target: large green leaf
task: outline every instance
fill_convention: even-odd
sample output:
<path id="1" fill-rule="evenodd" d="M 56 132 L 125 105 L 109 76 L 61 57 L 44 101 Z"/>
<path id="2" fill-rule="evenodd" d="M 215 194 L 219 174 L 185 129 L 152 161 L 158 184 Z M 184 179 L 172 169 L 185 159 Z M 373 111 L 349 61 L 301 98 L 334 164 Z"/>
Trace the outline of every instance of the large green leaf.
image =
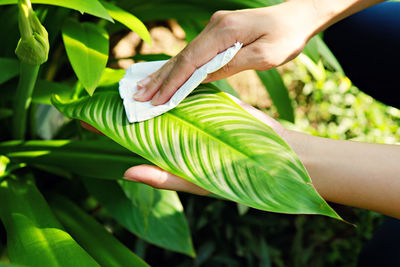
<path id="1" fill-rule="evenodd" d="M 43 197 L 30 179 L 25 181 L 8 180 L 4 181 L 0 184 L 0 216 L 7 232 L 7 240 L 8 254 L 11 262 L 29 266 L 80 266 L 84 267 L 93 266 L 99 266 L 90 255 L 77 244 L 67 232 L 65 232 L 61 225 L 55 218 Z"/>
<path id="2" fill-rule="evenodd" d="M 82 13 L 86 13 L 102 18 L 112 21 L 112 19 L 103 6 L 96 0 L 84 0 L 86 1 L 78 0 L 67 0 L 69 1 L 61 0 L 31 0 L 32 3 L 40 4 L 44 4 L 60 6 L 76 10 Z M 17 4 L 18 0 L 1 0 L 0 5 Z"/>
<path id="3" fill-rule="evenodd" d="M 151 45 L 151 37 L 146 27 L 137 17 L 130 13 L 108 2 L 102 1 L 101 0 L 102 5 L 106 8 L 107 12 L 111 15 L 112 18 L 118 21 L 123 24 L 131 30 L 135 32 L 146 42 Z"/>
<path id="4" fill-rule="evenodd" d="M 193 257 L 195 254 L 191 240 L 190 233 L 180 200 L 176 192 L 151 188 L 147 185 L 131 182 L 124 182 L 121 185 L 114 181 L 101 180 L 88 178 L 83 180 L 88 190 L 115 219 L 128 230 L 149 242 L 162 247 L 168 249 L 186 254 Z M 148 196 L 145 196 L 146 193 L 152 195 L 150 202 Z"/>
<path id="5" fill-rule="evenodd" d="M 109 39 L 107 32 L 101 27 L 91 23 L 82 23 L 72 20 L 68 20 L 62 28 L 62 35 L 67 54 L 73 68 L 79 80 L 90 95 L 92 95 L 101 77 L 106 65 L 108 59 L 109 45 L 108 39 Z"/>
<path id="6" fill-rule="evenodd" d="M 17 59 L 11 58 L 0 58 L 0 84 L 1 84 L 14 77 L 19 73 L 19 62 Z"/>
<path id="7" fill-rule="evenodd" d="M 30 141 L 26 142 L 16 141 L 12 141 L 0 143 L 0 154 L 5 155 L 14 162 L 21 163 L 25 163 L 46 169 L 49 167 L 56 167 L 68 172 L 79 175 L 90 177 L 108 179 L 115 179 L 122 178 L 125 170 L 132 166 L 140 164 L 149 164 L 149 162 L 109 140 L 85 141 L 57 140 L 51 141 Z"/>
<path id="8" fill-rule="evenodd" d="M 271 69 L 267 71 L 257 71 L 257 74 L 262 82 L 266 88 L 274 104 L 278 111 L 280 118 L 294 123 L 294 111 L 289 95 L 287 87 L 285 86 L 281 77 L 279 73 L 276 69 Z"/>
<path id="9" fill-rule="evenodd" d="M 56 195 L 52 197 L 50 201 L 50 205 L 58 219 L 73 237 L 85 250 L 89 252 L 92 257 L 102 266 L 118 266 L 122 267 L 129 266 L 141 267 L 150 265 L 147 264 L 108 232 L 103 226 L 73 203 L 64 197 Z"/>
<path id="10" fill-rule="evenodd" d="M 87 97 L 74 101 L 63 101 L 55 95 L 53 104 L 68 117 L 82 120 L 92 125 L 121 145 L 151 161 L 162 168 L 218 195 L 254 208 L 275 212 L 290 213 L 322 214 L 335 218 L 340 218 L 318 194 L 302 163 L 288 145 L 268 126 L 251 116 L 221 91 L 210 85 L 203 85 L 198 88 L 176 108 L 162 115 L 144 122 L 130 124 L 127 119 L 121 99 L 117 91 L 112 89 L 100 91 L 91 98 Z"/>

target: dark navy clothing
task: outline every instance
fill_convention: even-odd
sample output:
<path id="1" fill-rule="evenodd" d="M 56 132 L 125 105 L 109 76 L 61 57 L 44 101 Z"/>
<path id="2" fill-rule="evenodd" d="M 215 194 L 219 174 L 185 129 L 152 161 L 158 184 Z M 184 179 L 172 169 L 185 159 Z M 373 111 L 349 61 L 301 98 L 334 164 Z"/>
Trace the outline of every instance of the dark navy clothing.
<path id="1" fill-rule="evenodd" d="M 400 108 L 400 2 L 386 2 L 366 9 L 337 23 L 325 31 L 324 36 L 325 41 L 341 64 L 346 74 L 359 89 L 385 104 Z M 392 218 L 387 218 L 376 232 L 373 237 L 365 246 L 359 256 L 358 267 L 376 266 L 383 267 L 400 267 L 400 221 Z"/>
<path id="2" fill-rule="evenodd" d="M 368 8 L 337 23 L 325 31 L 324 36 L 325 41 L 341 64 L 346 74 L 358 88 L 378 100 L 388 105 L 400 108 L 400 2 L 385 2 L 378 5 Z"/>

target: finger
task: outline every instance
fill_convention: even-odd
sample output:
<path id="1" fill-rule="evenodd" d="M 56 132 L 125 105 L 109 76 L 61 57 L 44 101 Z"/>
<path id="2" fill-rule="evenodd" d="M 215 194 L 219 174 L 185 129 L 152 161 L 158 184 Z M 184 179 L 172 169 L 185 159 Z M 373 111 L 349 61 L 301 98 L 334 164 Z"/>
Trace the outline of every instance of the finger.
<path id="1" fill-rule="evenodd" d="M 80 121 L 81 126 L 87 130 L 91 131 L 98 134 L 104 135 L 104 134 L 94 127 L 87 123 L 83 121 Z"/>
<path id="2" fill-rule="evenodd" d="M 273 65 L 268 63 L 266 59 L 265 55 L 268 51 L 264 51 L 262 42 L 258 40 L 240 49 L 233 59 L 220 69 L 213 73 L 208 74 L 207 78 L 202 83 L 206 83 L 221 79 L 226 78 L 241 71 L 251 69 L 261 70 L 261 69 L 265 70 L 273 67 Z"/>
<path id="3" fill-rule="evenodd" d="M 138 82 L 137 84 L 138 90 L 134 96 L 134 99 L 137 101 L 144 102 L 148 101 L 153 98 L 153 97 L 157 92 L 172 68 L 174 59 L 172 58 L 166 63 L 158 70 L 144 79 Z"/>
<path id="4" fill-rule="evenodd" d="M 148 165 L 139 165 L 130 168 L 125 172 L 124 177 L 125 179 L 146 184 L 155 188 L 186 192 L 199 195 L 206 195 L 210 193 L 209 191 L 205 190 L 198 186 L 190 182 L 172 174 L 156 166 Z"/>
<path id="5" fill-rule="evenodd" d="M 189 57 L 179 56 L 179 58 L 168 75 L 164 82 L 160 87 L 159 91 L 155 94 L 151 102 L 154 105 L 160 105 L 166 103 L 179 88 L 181 86 L 185 83 L 188 78 L 192 75 L 196 68 L 191 61 L 190 63 Z"/>
<path id="6" fill-rule="evenodd" d="M 168 76 L 164 81 L 159 90 L 152 100 L 152 105 L 160 105 L 166 103 L 179 88 L 181 86 L 188 80 L 195 70 L 209 61 L 219 53 L 225 50 L 232 45 L 236 41 L 233 37 L 226 34 L 220 35 L 217 39 L 218 29 L 214 30 L 207 30 L 205 34 L 202 33 L 194 40 L 180 53 L 176 56 L 176 60 L 172 69 Z"/>

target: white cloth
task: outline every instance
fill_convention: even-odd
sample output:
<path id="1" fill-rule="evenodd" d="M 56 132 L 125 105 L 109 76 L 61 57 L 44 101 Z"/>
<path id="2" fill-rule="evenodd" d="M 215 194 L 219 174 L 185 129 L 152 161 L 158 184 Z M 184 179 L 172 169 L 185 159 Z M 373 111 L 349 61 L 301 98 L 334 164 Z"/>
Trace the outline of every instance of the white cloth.
<path id="1" fill-rule="evenodd" d="M 231 61 L 242 46 L 242 43 L 237 42 L 231 47 L 220 53 L 207 63 L 195 70 L 191 77 L 180 87 L 167 103 L 163 104 L 164 105 L 152 106 L 151 101 L 145 102 L 139 102 L 134 100 L 134 95 L 137 91 L 137 82 L 145 78 L 163 66 L 168 61 L 157 61 L 132 64 L 126 71 L 126 73 L 119 83 L 119 92 L 123 102 L 128 120 L 130 123 L 143 121 L 153 118 L 166 112 L 174 108 L 187 96 L 206 78 L 208 74 L 216 71 Z"/>

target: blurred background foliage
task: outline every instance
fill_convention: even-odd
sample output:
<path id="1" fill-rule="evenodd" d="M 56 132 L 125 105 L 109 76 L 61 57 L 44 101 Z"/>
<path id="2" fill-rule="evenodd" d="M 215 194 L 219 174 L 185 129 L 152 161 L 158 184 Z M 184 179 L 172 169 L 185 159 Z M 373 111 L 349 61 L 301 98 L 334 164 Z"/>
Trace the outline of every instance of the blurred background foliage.
<path id="1" fill-rule="evenodd" d="M 383 216 L 373 212 L 337 205 L 333 206 L 343 218 L 358 226 L 353 226 L 320 216 L 286 215 L 263 212 L 225 201 L 179 193 L 190 229 L 197 257 L 193 258 L 155 246 L 139 238 L 126 229 L 97 199 L 87 192 L 81 179 L 76 176 L 36 166 L 29 169 L 36 178 L 36 185 L 45 196 L 55 192 L 66 195 L 99 222 L 125 245 L 152 266 L 205 266 L 356 266 L 358 252 L 383 220 Z M 89 15 L 81 15 L 64 8 L 42 5 L 35 5 L 36 10 L 48 31 L 51 45 L 49 60 L 41 70 L 41 83 L 54 90 L 80 92 L 84 90 L 77 80 L 69 63 L 60 34 L 61 23 L 68 17 L 79 17 L 79 21 L 89 21 L 105 27 L 110 35 L 110 56 L 107 67 L 116 69 L 125 68 L 131 63 L 146 60 L 166 59 L 178 53 L 204 26 L 213 12 L 222 9 L 235 9 L 264 6 L 282 1 L 243 0 L 200 1 L 196 0 L 180 1 L 166 0 L 138 1 L 119 0 L 114 3 L 132 13 L 145 23 L 152 37 L 152 45 L 143 42 L 136 33 L 130 31 L 119 23 L 112 24 Z M 400 110 L 386 106 L 359 91 L 343 73 L 329 53 L 315 53 L 315 42 L 312 47 L 308 46 L 304 54 L 277 69 L 290 97 L 289 104 L 293 110 L 294 123 L 280 120 L 287 127 L 315 135 L 331 138 L 394 144 L 400 142 Z M 38 95 L 30 111 L 30 138 L 42 140 L 54 139 L 103 140 L 103 138 L 82 129 L 76 121 L 68 121 L 51 106 L 43 103 L 48 96 L 45 90 L 42 95 Z M 269 96 L 271 83 L 260 80 L 260 75 L 253 71 L 246 71 L 216 84 L 227 91 L 238 94 L 240 98 L 276 118 L 282 119 L 274 99 Z M 15 6 L 5 6 L 0 9 L 1 36 L 7 36 L 7 41 L 1 44 L 0 57 L 12 57 L 18 38 Z M 0 99 L 1 141 L 7 140 L 9 123 L 5 120 L 13 113 L 7 104 L 12 96 L 11 92 L 17 81 L 15 77 L 0 86 Z M 8 262 L 5 228 L 0 224 L 0 262 Z"/>

